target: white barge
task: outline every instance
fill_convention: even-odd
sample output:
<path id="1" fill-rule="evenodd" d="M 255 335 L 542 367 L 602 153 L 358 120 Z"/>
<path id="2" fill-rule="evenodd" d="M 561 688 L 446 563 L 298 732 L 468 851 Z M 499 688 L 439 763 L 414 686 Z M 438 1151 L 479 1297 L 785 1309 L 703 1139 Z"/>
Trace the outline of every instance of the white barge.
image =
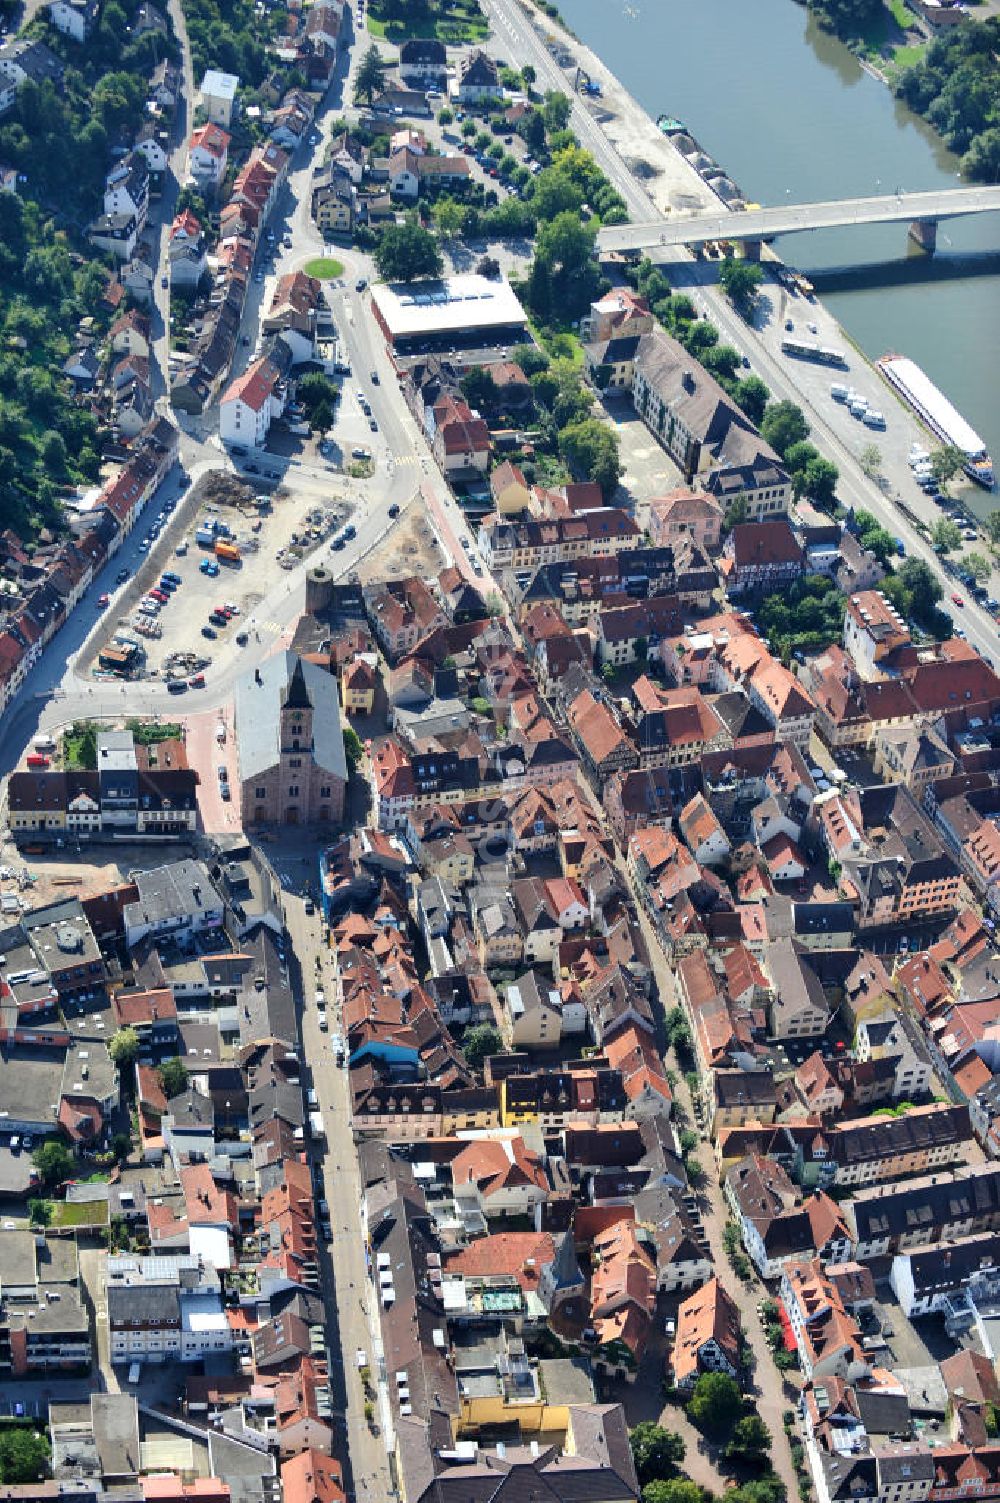
<path id="1" fill-rule="evenodd" d="M 960 449 L 965 456 L 963 467 L 969 478 L 989 490 L 994 486 L 993 462 L 982 439 L 915 362 L 903 356 L 888 354 L 877 361 L 877 366 L 885 378 L 904 398 L 930 430 L 944 443 Z"/>

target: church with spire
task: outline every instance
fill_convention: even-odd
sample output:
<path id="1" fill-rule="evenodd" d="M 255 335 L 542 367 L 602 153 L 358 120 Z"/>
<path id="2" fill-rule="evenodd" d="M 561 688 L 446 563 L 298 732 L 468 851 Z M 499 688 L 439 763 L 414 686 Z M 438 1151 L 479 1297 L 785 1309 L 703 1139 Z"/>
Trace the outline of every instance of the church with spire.
<path id="1" fill-rule="evenodd" d="M 336 678 L 289 650 L 270 657 L 236 683 L 235 728 L 238 760 L 242 823 L 245 828 L 265 824 L 337 824 L 342 821 L 348 775 Z"/>

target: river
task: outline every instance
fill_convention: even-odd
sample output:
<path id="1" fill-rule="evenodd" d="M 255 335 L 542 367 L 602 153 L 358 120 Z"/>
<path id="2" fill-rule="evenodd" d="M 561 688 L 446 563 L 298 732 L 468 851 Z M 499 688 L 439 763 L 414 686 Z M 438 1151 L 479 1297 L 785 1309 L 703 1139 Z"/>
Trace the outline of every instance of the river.
<path id="1" fill-rule="evenodd" d="M 561 11 L 572 30 L 597 53 L 654 118 L 661 112 L 676 114 L 748 198 L 764 205 L 845 197 L 959 184 L 958 161 L 930 130 L 792 0 L 560 0 Z M 904 225 L 870 226 L 789 236 L 777 247 L 785 259 L 807 273 L 818 272 L 823 302 L 871 359 L 892 349 L 916 359 L 963 413 L 1000 461 L 1000 414 L 996 352 L 1000 321 L 1000 214 L 941 223 L 933 267 L 912 265 L 922 254 L 909 244 Z M 981 491 L 967 498 L 982 515 L 998 503 Z M 835 289 L 822 274 L 844 266 L 861 268 L 860 274 L 835 278 Z M 928 272 L 926 280 L 906 281 L 913 271 Z"/>

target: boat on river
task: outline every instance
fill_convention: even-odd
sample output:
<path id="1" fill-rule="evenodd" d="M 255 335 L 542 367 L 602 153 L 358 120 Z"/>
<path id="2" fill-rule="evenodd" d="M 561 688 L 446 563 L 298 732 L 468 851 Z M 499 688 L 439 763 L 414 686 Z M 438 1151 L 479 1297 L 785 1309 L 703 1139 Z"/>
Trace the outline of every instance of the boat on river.
<path id="1" fill-rule="evenodd" d="M 917 364 L 905 356 L 889 353 L 877 361 L 877 367 L 888 382 L 906 401 L 930 430 L 944 443 L 960 450 L 964 454 L 963 469 L 970 479 L 987 489 L 993 489 L 995 481 L 993 461 L 982 439 Z"/>

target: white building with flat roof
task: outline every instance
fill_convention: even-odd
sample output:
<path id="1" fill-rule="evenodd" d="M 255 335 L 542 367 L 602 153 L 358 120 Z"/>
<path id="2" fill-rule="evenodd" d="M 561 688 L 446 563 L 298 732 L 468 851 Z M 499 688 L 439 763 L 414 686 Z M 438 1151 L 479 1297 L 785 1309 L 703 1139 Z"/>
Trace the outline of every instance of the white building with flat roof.
<path id="1" fill-rule="evenodd" d="M 204 74 L 200 88 L 201 102 L 207 113 L 209 120 L 223 127 L 229 127 L 232 121 L 239 81 L 238 76 L 211 69 Z"/>
<path id="2" fill-rule="evenodd" d="M 470 273 L 440 280 L 376 284 L 371 290 L 372 312 L 389 345 L 402 354 L 437 350 L 501 346 L 524 340 L 528 318 L 506 279 L 494 280 Z"/>

